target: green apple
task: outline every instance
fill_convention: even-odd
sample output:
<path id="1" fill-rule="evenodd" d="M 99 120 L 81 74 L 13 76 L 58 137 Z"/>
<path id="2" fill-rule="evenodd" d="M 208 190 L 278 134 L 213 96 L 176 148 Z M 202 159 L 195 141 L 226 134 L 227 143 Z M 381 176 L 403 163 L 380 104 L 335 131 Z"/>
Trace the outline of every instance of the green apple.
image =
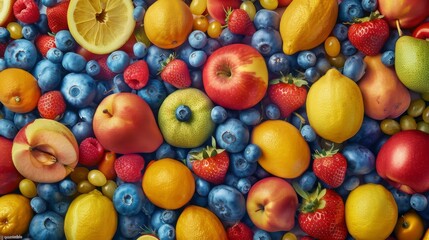
<path id="1" fill-rule="evenodd" d="M 169 144 L 175 147 L 188 148 L 192 148 L 197 147 L 204 143 L 213 133 L 215 125 L 212 121 L 210 116 L 212 108 L 214 107 L 212 102 L 206 94 L 200 90 L 195 88 L 178 89 L 167 96 L 160 107 L 158 114 L 158 124 L 165 141 Z"/>
<path id="2" fill-rule="evenodd" d="M 425 93 L 429 92 L 429 41 L 408 36 L 401 36 L 397 41 L 395 47 L 395 69 L 398 76 L 401 82 L 409 89 L 419 93 Z"/>

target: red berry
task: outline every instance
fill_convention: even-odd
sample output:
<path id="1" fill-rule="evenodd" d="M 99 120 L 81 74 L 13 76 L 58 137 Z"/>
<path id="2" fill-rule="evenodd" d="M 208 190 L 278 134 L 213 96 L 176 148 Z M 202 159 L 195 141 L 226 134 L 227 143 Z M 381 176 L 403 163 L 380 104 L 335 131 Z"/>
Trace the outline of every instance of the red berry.
<path id="1" fill-rule="evenodd" d="M 36 22 L 39 20 L 40 14 L 39 9 L 37 3 L 33 0 L 17 0 L 13 5 L 13 12 L 16 19 L 22 22 L 27 24 L 31 24 Z"/>
<path id="2" fill-rule="evenodd" d="M 304 105 L 306 100 L 307 94 L 306 81 L 299 79 L 297 79 L 291 76 L 287 76 L 279 79 L 274 79 L 271 81 L 267 91 L 269 99 L 275 104 L 279 107 L 282 119 L 288 117 L 291 113 L 295 111 Z"/>
<path id="3" fill-rule="evenodd" d="M 116 159 L 114 166 L 114 168 L 118 177 L 122 180 L 126 182 L 136 182 L 142 179 L 143 174 L 142 172 L 144 168 L 145 164 L 145 160 L 144 159 L 141 155 L 137 154 L 126 154 Z"/>
<path id="4" fill-rule="evenodd" d="M 127 85 L 131 88 L 137 90 L 141 89 L 141 88 L 145 87 L 149 79 L 149 69 L 147 64 L 146 61 L 142 60 L 137 60 L 139 61 L 134 62 L 125 69 L 124 74 L 124 80 Z"/>
<path id="5" fill-rule="evenodd" d="M 66 30 L 68 29 L 67 16 L 67 12 L 69 4 L 69 1 L 63 1 L 53 6 L 46 9 L 46 13 L 49 29 L 54 33 L 56 33 L 62 30 Z"/>
<path id="6" fill-rule="evenodd" d="M 55 37 L 50 35 L 39 35 L 35 40 L 35 44 L 37 48 L 44 58 L 46 55 L 49 50 L 49 49 L 57 47 L 56 46 L 55 41 Z"/>
<path id="7" fill-rule="evenodd" d="M 227 227 L 227 232 L 228 240 L 252 240 L 254 235 L 253 232 L 250 227 L 245 224 L 242 222 L 238 222 L 232 226 L 228 228 Z"/>
<path id="8" fill-rule="evenodd" d="M 116 74 L 109 69 L 107 65 L 107 60 L 108 56 L 107 55 L 102 57 L 98 59 L 97 60 L 97 61 L 100 67 L 100 73 L 95 77 L 98 79 L 105 80 L 109 80 L 113 79 L 113 78 Z"/>
<path id="9" fill-rule="evenodd" d="M 251 36 L 256 30 L 249 16 L 245 10 L 241 9 L 234 9 L 232 10 L 227 12 L 227 17 L 226 21 L 228 26 L 228 28 L 232 33 Z"/>
<path id="10" fill-rule="evenodd" d="M 192 82 L 187 64 L 182 60 L 181 59 L 177 59 L 172 55 L 165 61 L 167 62 L 163 63 L 164 66 L 161 71 L 160 75 L 161 79 L 169 83 L 175 87 L 178 88 L 183 88 L 190 87 L 192 83 Z"/>
<path id="11" fill-rule="evenodd" d="M 61 92 L 57 90 L 53 90 L 55 91 L 50 91 L 43 94 L 39 97 L 37 108 L 41 117 L 48 119 L 52 119 L 56 120 L 61 118 L 66 109 L 66 103 L 63 96 Z"/>
<path id="12" fill-rule="evenodd" d="M 79 163 L 83 165 L 84 166 L 90 167 L 95 166 L 103 159 L 105 150 L 104 148 L 96 138 L 92 137 L 87 137 L 89 138 L 86 138 L 80 143 L 79 148 Z"/>

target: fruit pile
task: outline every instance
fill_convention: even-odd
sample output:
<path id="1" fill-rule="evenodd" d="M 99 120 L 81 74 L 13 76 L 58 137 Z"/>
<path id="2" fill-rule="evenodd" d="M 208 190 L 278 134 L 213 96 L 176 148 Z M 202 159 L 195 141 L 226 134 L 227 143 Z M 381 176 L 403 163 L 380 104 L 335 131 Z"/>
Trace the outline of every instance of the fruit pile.
<path id="1" fill-rule="evenodd" d="M 429 142 L 429 0 L 325 0 L 319 1 L 287 0 L 0 0 L 0 238 L 57 239 L 134 239 L 144 240 L 197 239 L 281 239 L 285 240 L 312 239 L 330 240 L 359 239 L 429 239 L 429 158 L 426 152 Z"/>

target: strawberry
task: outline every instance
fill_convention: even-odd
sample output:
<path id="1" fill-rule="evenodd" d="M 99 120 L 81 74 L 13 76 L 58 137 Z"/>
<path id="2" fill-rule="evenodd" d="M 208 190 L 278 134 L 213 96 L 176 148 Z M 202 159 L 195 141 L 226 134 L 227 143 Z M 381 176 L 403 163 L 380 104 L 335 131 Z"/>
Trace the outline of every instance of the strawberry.
<path id="1" fill-rule="evenodd" d="M 224 182 L 225 178 L 229 165 L 229 155 L 225 149 L 217 149 L 215 140 L 212 137 L 212 146 L 208 146 L 200 151 L 192 151 L 190 161 L 191 159 L 192 168 L 193 172 L 198 176 L 207 181 L 214 184 L 220 184 Z"/>
<path id="2" fill-rule="evenodd" d="M 275 104 L 279 107 L 282 118 L 287 118 L 290 114 L 298 109 L 303 106 L 306 100 L 307 94 L 307 88 L 304 86 L 307 85 L 307 81 L 297 78 L 293 77 L 291 74 L 287 76 L 283 76 L 280 78 L 271 80 L 267 91 L 270 101 Z"/>
<path id="3" fill-rule="evenodd" d="M 13 7 L 13 13 L 16 19 L 26 24 L 31 24 L 35 23 L 39 20 L 40 16 L 38 5 L 34 0 L 18 0 L 14 2 Z"/>
<path id="4" fill-rule="evenodd" d="M 236 34 L 251 36 L 256 30 L 254 26 L 252 21 L 246 11 L 242 9 L 228 9 L 226 15 L 226 21 L 228 29 L 233 33 Z"/>
<path id="5" fill-rule="evenodd" d="M 386 20 L 384 20 L 377 10 L 376 12 L 371 13 L 369 17 L 361 18 L 356 19 L 354 23 L 350 26 L 348 33 L 348 37 L 351 43 L 359 50 L 366 55 L 374 56 L 378 54 L 387 40 L 389 36 L 389 26 Z"/>
<path id="6" fill-rule="evenodd" d="M 57 120 L 61 118 L 66 109 L 66 103 L 63 96 L 61 92 L 57 90 L 53 90 L 42 94 L 38 100 L 38 103 L 37 108 L 41 117 L 48 119 L 52 119 Z"/>
<path id="7" fill-rule="evenodd" d="M 343 154 L 339 153 L 337 148 L 336 150 L 330 149 L 332 150 L 324 151 L 320 152 L 316 150 L 316 153 L 313 155 L 314 159 L 312 167 L 315 175 L 322 181 L 331 187 L 335 188 L 340 186 L 344 181 L 346 173 L 347 167 L 347 161 Z"/>
<path id="8" fill-rule="evenodd" d="M 147 64 L 146 61 L 142 60 L 137 60 L 139 61 L 134 62 L 127 67 L 124 72 L 124 80 L 127 85 L 131 88 L 137 90 L 141 89 L 141 88 L 145 87 L 149 79 L 149 69 Z"/>
<path id="9" fill-rule="evenodd" d="M 136 182 L 142 179 L 143 174 L 142 172 L 144 168 L 145 162 L 144 158 L 141 155 L 137 154 L 125 154 L 118 158 L 117 158 L 114 164 L 114 168 L 117 175 L 120 179 L 126 182 Z"/>
<path id="10" fill-rule="evenodd" d="M 84 166 L 88 167 L 92 167 L 97 165 L 104 157 L 104 149 L 101 144 L 96 138 L 92 137 L 88 137 L 83 140 L 82 141 L 79 145 L 79 163 Z"/>
<path id="11" fill-rule="evenodd" d="M 242 222 L 238 222 L 232 226 L 227 228 L 227 234 L 228 240 L 252 240 L 254 235 L 252 229 L 244 223 Z"/>
<path id="12" fill-rule="evenodd" d="M 35 44 L 38 50 L 42 55 L 44 57 L 46 57 L 46 55 L 49 50 L 49 49 L 57 47 L 56 46 L 55 41 L 55 37 L 51 35 L 43 34 L 44 35 L 39 35 L 35 40 Z"/>
<path id="13" fill-rule="evenodd" d="M 186 63 L 182 60 L 177 58 L 172 54 L 162 63 L 160 74 L 161 79 L 172 85 L 177 88 L 185 88 L 191 86 L 191 82 L 192 83 L 188 67 Z"/>
<path id="14" fill-rule="evenodd" d="M 344 240 L 347 236 L 347 229 L 345 221 L 345 208 L 343 200 L 340 195 L 333 190 L 329 189 L 322 189 L 320 182 L 314 193 L 309 194 L 301 189 L 298 184 L 294 183 L 294 187 L 296 191 L 302 198 L 302 203 L 299 210 L 298 219 L 298 223 L 301 229 L 307 234 L 319 240 Z"/>
<path id="15" fill-rule="evenodd" d="M 69 1 L 63 1 L 53 6 L 46 9 L 46 14 L 49 28 L 51 32 L 56 33 L 60 31 L 61 30 L 68 30 L 67 16 L 67 12 L 69 4 Z"/>

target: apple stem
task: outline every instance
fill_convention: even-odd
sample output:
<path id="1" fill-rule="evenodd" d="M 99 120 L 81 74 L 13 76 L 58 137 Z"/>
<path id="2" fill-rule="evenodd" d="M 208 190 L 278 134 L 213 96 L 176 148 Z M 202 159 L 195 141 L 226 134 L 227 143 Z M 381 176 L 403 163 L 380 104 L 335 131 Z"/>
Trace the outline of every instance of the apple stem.
<path id="1" fill-rule="evenodd" d="M 107 110 L 109 109 L 105 109 L 104 108 L 103 113 L 108 114 L 111 118 L 113 115 Z"/>
<path id="2" fill-rule="evenodd" d="M 399 36 L 402 36 L 403 34 L 402 29 L 401 31 L 399 19 L 396 20 L 396 25 L 398 32 Z"/>

